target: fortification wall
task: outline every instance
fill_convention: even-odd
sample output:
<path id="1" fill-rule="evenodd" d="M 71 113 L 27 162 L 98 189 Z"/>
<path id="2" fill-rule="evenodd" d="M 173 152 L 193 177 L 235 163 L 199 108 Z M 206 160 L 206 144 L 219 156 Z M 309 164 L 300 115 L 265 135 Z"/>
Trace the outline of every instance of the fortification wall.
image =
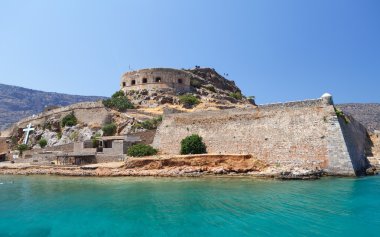
<path id="1" fill-rule="evenodd" d="M 331 100 L 318 99 L 296 102 L 260 106 L 256 109 L 211 111 L 187 114 L 171 114 L 164 116 L 163 122 L 158 129 L 152 145 L 165 154 L 179 154 L 180 148 L 180 141 L 188 135 L 195 134 L 202 136 L 207 146 L 208 153 L 219 154 L 251 154 L 258 159 L 275 166 L 287 165 L 312 169 L 323 169 L 332 174 L 343 175 L 356 175 L 356 170 L 364 170 L 365 157 L 357 155 L 362 152 L 361 141 L 364 131 L 357 132 L 358 122 L 346 124 L 344 136 Z M 354 160 L 356 165 L 354 169 L 350 155 L 355 156 Z M 346 140 L 351 147 L 349 152 L 347 147 Z"/>
<path id="2" fill-rule="evenodd" d="M 185 71 L 167 68 L 155 68 L 151 69 L 144 69 L 136 71 L 125 73 L 122 77 L 120 87 L 125 92 L 132 90 L 138 90 L 145 89 L 149 90 L 154 89 L 165 89 L 169 88 L 177 91 L 186 92 L 190 90 L 190 84 L 191 74 Z"/>
<path id="3" fill-rule="evenodd" d="M 79 122 L 84 123 L 90 125 L 96 125 L 100 126 L 109 120 L 110 114 L 107 109 L 103 106 L 102 102 L 86 102 L 75 104 L 68 106 L 62 107 L 45 112 L 39 114 L 33 117 L 33 116 L 28 117 L 21 120 L 8 129 L 1 133 L 9 137 L 11 133 L 15 128 L 21 128 L 26 127 L 30 122 L 34 126 L 44 124 L 48 119 L 53 117 L 57 119 L 61 119 L 65 116 L 73 111 Z"/>
<path id="4" fill-rule="evenodd" d="M 8 153 L 8 147 L 7 138 L 3 137 L 0 137 L 0 154 Z"/>

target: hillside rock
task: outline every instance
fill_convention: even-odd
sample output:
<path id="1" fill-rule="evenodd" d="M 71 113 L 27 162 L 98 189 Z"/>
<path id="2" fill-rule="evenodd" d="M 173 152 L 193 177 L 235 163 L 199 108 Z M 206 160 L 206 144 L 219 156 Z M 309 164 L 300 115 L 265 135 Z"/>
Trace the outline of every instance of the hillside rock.
<path id="1" fill-rule="evenodd" d="M 365 126 L 370 133 L 372 133 L 376 130 L 380 131 L 380 104 L 374 103 L 361 104 L 357 103 L 353 103 L 349 104 L 340 104 L 336 106 L 339 108 L 345 113 L 352 116 L 353 117 Z"/>
<path id="2" fill-rule="evenodd" d="M 0 84 L 0 131 L 3 130 L 21 119 L 44 111 L 44 110 L 53 106 L 65 106 L 76 103 L 88 101 L 96 101 L 104 98 L 103 97 L 91 96 L 85 96 L 71 95 L 33 90 L 15 86 Z"/>

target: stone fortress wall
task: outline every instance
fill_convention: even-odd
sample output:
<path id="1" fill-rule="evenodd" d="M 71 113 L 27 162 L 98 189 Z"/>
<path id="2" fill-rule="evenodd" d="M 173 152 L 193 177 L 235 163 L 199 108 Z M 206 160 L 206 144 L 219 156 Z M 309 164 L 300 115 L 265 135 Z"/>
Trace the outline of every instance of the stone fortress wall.
<path id="1" fill-rule="evenodd" d="M 58 108 L 45 112 L 39 114 L 33 117 L 33 116 L 28 117 L 21 120 L 8 129 L 2 132 L 2 136 L 10 136 L 11 132 L 16 128 L 24 128 L 30 123 L 34 126 L 41 125 L 45 123 L 48 119 L 53 117 L 58 119 L 62 118 L 73 111 L 76 117 L 80 122 L 93 126 L 101 126 L 110 119 L 110 114 L 107 110 L 103 105 L 101 101 L 97 102 L 84 102 L 75 104 L 68 106 Z"/>
<path id="2" fill-rule="evenodd" d="M 364 173 L 369 164 L 365 156 L 366 131 L 364 127 L 351 118 L 351 122 L 346 124 L 343 119 L 338 118 L 335 112 L 331 97 L 327 96 L 320 99 L 260 106 L 255 109 L 234 109 L 218 111 L 206 111 L 191 113 L 171 114 L 165 115 L 162 123 L 158 129 L 152 146 L 159 149 L 164 154 L 179 154 L 180 148 L 180 141 L 188 135 L 195 134 L 202 136 L 207 146 L 208 153 L 215 154 L 251 154 L 258 159 L 275 166 L 289 165 L 296 167 L 305 167 L 311 169 L 322 169 L 331 174 L 340 175 L 359 175 Z"/>
<path id="3" fill-rule="evenodd" d="M 186 92 L 190 91 L 190 81 L 192 76 L 191 73 L 181 70 L 165 68 L 154 68 L 150 69 L 144 69 L 136 71 L 128 72 L 123 75 L 121 79 L 121 89 L 125 92 L 133 90 L 138 90 L 145 89 L 149 90 L 154 89 L 173 89 L 177 92 Z"/>

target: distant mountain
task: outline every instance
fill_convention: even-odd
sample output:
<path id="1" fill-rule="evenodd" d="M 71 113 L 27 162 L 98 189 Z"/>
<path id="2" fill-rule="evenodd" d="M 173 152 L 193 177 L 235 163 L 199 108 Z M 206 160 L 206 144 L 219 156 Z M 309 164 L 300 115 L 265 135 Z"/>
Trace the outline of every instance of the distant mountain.
<path id="1" fill-rule="evenodd" d="M 0 84 L 0 131 L 5 129 L 7 127 L 25 117 L 40 113 L 45 110 L 45 108 L 52 106 L 64 106 L 76 103 L 90 101 L 96 101 L 104 98 L 105 97 L 91 96 L 81 96 L 39 91 L 15 86 Z"/>
<path id="2" fill-rule="evenodd" d="M 363 124 L 365 126 L 366 126 L 369 132 L 373 132 L 375 130 L 379 130 L 380 132 L 380 104 L 376 103 L 358 104 L 360 103 L 353 103 L 349 104 L 341 104 L 336 106 L 341 109 L 343 112 L 352 116 L 357 120 Z"/>

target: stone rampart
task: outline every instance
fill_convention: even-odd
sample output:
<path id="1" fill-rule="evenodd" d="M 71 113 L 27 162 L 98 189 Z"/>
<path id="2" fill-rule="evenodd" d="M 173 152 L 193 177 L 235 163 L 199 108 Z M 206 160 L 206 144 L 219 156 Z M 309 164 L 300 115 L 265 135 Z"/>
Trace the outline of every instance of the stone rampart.
<path id="1" fill-rule="evenodd" d="M 192 134 L 198 134 L 202 136 L 207 146 L 208 153 L 215 154 L 251 154 L 256 158 L 274 166 L 291 165 L 297 167 L 303 167 L 311 169 L 323 169 L 331 174 L 342 175 L 350 175 L 361 174 L 366 168 L 366 157 L 361 155 L 365 141 L 364 135 L 366 131 L 356 129 L 361 126 L 354 120 L 350 124 L 341 125 L 334 109 L 331 99 L 322 98 L 314 100 L 266 105 L 253 109 L 234 109 L 230 110 L 175 114 L 165 115 L 162 123 L 157 131 L 153 145 L 164 154 L 179 154 L 180 148 L 180 140 Z"/>

